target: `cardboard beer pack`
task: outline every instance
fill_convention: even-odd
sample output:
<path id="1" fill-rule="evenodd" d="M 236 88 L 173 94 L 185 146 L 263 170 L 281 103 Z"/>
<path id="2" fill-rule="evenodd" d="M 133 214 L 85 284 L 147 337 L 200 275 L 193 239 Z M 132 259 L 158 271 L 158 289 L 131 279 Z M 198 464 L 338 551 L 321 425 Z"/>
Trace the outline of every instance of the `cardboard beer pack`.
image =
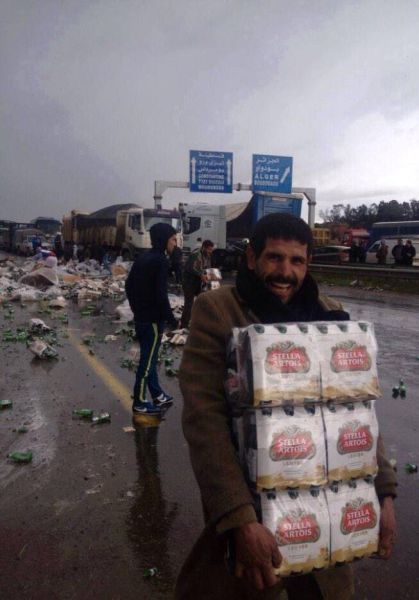
<path id="1" fill-rule="evenodd" d="M 324 401 L 344 402 L 368 399 L 375 399 L 381 395 L 378 380 L 376 362 L 377 346 L 372 323 L 365 322 L 343 321 L 341 322 L 327 322 L 315 324 L 317 332 L 315 336 L 320 359 L 322 397 Z"/>
<path id="2" fill-rule="evenodd" d="M 328 482 L 360 478 L 370 475 L 375 476 L 378 470 L 377 461 L 377 440 L 379 431 L 375 408 L 375 401 L 365 401 L 338 405 L 323 405 L 323 413 L 327 443 Z"/>
<path id="3" fill-rule="evenodd" d="M 273 405 L 311 403 L 320 400 L 320 369 L 318 353 L 313 343 L 313 325 L 304 323 L 300 324 L 265 325 L 255 324 L 239 330 L 237 337 L 237 361 L 240 386 L 240 402 L 244 404 L 258 406 L 262 403 L 269 403 Z"/>
<path id="4" fill-rule="evenodd" d="M 325 492 L 322 490 L 313 495 L 309 490 L 301 490 L 297 493 L 278 492 L 274 495 L 264 493 L 260 494 L 260 510 L 262 523 L 273 533 L 282 557 L 281 565 L 277 571 L 278 575 L 283 577 L 306 573 L 316 569 L 328 568 L 330 561 L 330 521 Z"/>
<path id="5" fill-rule="evenodd" d="M 377 348 L 373 325 L 366 322 L 341 321 L 333 322 L 291 323 L 266 325 L 254 324 L 244 328 L 233 330 L 240 387 L 238 398 L 239 404 L 258 406 L 262 404 L 281 405 L 291 403 L 297 405 L 319 401 L 332 401 L 336 403 L 377 398 L 381 395 L 378 380 L 376 361 Z"/>
<path id="6" fill-rule="evenodd" d="M 296 488 L 324 485 L 327 481 L 326 468 L 326 452 L 321 405 L 314 405 L 301 407 L 275 407 L 263 410 L 247 411 L 244 415 L 244 443 L 246 447 L 246 470 L 249 480 L 258 490 Z"/>
<path id="7" fill-rule="evenodd" d="M 331 486 L 325 490 L 331 523 L 331 566 L 351 561 L 356 558 L 369 556 L 378 551 L 379 533 L 380 507 L 372 478 L 368 478 Z"/>
<path id="8" fill-rule="evenodd" d="M 203 271 L 209 280 L 210 281 L 218 281 L 222 280 L 222 276 L 221 271 L 217 268 L 207 268 Z"/>

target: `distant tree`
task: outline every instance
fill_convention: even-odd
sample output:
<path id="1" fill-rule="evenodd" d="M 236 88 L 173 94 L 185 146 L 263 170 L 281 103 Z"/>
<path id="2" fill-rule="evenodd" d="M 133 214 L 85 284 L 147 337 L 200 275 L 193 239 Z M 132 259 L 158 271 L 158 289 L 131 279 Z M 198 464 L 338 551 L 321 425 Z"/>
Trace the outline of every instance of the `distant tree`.
<path id="1" fill-rule="evenodd" d="M 334 204 L 332 208 L 320 211 L 320 216 L 325 223 L 336 229 L 344 225 L 351 228 L 364 228 L 369 229 L 374 222 L 392 221 L 419 220 L 419 201 L 415 199 L 409 201 L 399 202 L 395 199 L 388 201 L 381 201 L 367 206 L 364 204 L 357 206 L 353 206 L 350 204 Z"/>
<path id="2" fill-rule="evenodd" d="M 320 216 L 325 223 L 330 223 L 337 224 L 342 223 L 343 217 L 344 208 L 345 208 L 343 204 L 337 204 L 333 205 L 331 209 L 321 210 L 320 212 Z"/>
<path id="3" fill-rule="evenodd" d="M 410 199 L 411 219 L 412 220 L 419 220 L 419 201 L 415 199 L 412 199 L 411 201 Z"/>

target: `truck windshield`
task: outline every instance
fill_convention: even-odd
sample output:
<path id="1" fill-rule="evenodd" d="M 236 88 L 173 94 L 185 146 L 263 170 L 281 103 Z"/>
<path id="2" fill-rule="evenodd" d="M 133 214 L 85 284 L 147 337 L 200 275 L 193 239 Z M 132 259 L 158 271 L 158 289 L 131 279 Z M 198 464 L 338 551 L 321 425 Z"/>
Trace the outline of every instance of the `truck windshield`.
<path id="1" fill-rule="evenodd" d="M 165 217 L 161 217 L 157 216 L 149 217 L 144 216 L 144 221 L 146 230 L 149 231 L 152 225 L 159 223 L 166 223 L 172 226 L 176 231 L 180 233 L 181 229 L 180 219 L 176 218 Z"/>
<path id="2" fill-rule="evenodd" d="M 130 215 L 129 224 L 132 229 L 137 231 L 141 231 L 142 227 L 141 226 L 141 215 L 139 214 L 137 215 Z"/>
<path id="3" fill-rule="evenodd" d="M 188 234 L 194 233 L 194 232 L 199 230 L 201 226 L 201 218 L 199 217 L 195 217 L 188 216 L 185 220 L 185 233 Z"/>

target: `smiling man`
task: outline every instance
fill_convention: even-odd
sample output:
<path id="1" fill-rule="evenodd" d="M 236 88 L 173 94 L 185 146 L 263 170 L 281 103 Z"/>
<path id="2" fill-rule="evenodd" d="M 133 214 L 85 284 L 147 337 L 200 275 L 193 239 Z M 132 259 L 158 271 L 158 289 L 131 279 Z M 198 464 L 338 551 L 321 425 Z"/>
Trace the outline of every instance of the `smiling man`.
<path id="1" fill-rule="evenodd" d="M 281 559 L 275 539 L 268 529 L 258 523 L 252 497 L 236 457 L 230 430 L 230 417 L 223 384 L 226 377 L 226 348 L 232 329 L 256 323 L 267 323 L 348 320 L 349 316 L 336 301 L 319 295 L 318 287 L 308 271 L 313 245 L 312 231 L 303 220 L 287 214 L 272 214 L 261 219 L 256 225 L 247 252 L 247 263 L 238 273 L 235 286 L 225 286 L 199 296 L 193 307 L 190 332 L 183 356 L 179 379 L 184 399 L 183 428 L 189 446 L 192 465 L 200 488 L 206 526 L 183 567 L 177 582 L 176 600 L 241 600 L 280 600 L 281 589 L 287 589 L 288 600 L 348 600 L 353 597 L 353 582 L 350 566 L 345 566 L 303 576 L 278 580 L 274 572 Z M 386 559 L 390 555 L 395 532 L 393 505 L 396 484 L 394 472 L 384 455 L 383 444 L 379 438 L 377 457 L 379 468 L 376 487 L 382 506 L 380 529 L 380 555 Z M 225 554 L 228 539 L 235 551 L 233 576 L 225 566 Z"/>

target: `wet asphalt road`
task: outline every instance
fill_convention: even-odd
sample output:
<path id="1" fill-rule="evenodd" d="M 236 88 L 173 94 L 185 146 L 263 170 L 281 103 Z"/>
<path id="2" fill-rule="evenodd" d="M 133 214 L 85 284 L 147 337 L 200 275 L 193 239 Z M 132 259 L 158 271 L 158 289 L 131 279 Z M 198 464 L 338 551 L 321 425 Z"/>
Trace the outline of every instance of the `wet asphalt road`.
<path id="1" fill-rule="evenodd" d="M 129 396 L 134 374 L 119 365 L 131 344 L 123 335 L 113 342 L 94 341 L 93 354 L 80 341 L 83 333 L 95 333 L 97 339 L 118 329 L 111 304 L 104 305 L 105 315 L 81 318 L 76 306 L 69 309 L 70 323 L 66 326 L 48 316 L 36 314 L 37 307 L 16 304 L 13 321 L 5 320 L 5 310 L 0 311 L 0 331 L 26 324 L 31 316 L 41 317 L 59 330 L 59 361 L 45 362 L 34 359 L 23 343 L 1 343 L 0 399 L 13 399 L 13 409 L 0 411 L 0 599 L 170 599 L 176 575 L 202 525 L 199 495 L 189 464 L 188 453 L 180 428 L 181 403 L 176 379 L 166 377 L 161 366 L 161 377 L 167 391 L 174 394 L 176 401 L 158 428 L 138 428 L 133 432 L 125 432 L 123 428 L 132 425 Z M 419 557 L 418 475 L 407 475 L 402 468 L 405 462 L 419 462 L 418 449 L 419 413 L 417 409 L 419 338 L 418 308 L 366 300 L 343 299 L 352 317 L 375 321 L 379 347 L 379 371 L 384 394 L 377 404 L 379 419 L 389 455 L 399 463 L 398 543 L 391 561 L 366 560 L 356 564 L 357 600 L 419 599 Z M 93 427 L 88 423 L 72 419 L 72 410 L 78 407 L 108 410 L 112 416 L 112 423 Z M 19 466 L 7 462 L 7 452 L 30 449 L 34 452 L 33 464 Z M 409 391 L 406 401 L 391 399 L 391 389 L 402 375 Z M 158 575 L 150 579 L 143 579 L 144 568 L 158 567 Z M 30 431 L 23 434 L 13 431 L 25 424 Z"/>

